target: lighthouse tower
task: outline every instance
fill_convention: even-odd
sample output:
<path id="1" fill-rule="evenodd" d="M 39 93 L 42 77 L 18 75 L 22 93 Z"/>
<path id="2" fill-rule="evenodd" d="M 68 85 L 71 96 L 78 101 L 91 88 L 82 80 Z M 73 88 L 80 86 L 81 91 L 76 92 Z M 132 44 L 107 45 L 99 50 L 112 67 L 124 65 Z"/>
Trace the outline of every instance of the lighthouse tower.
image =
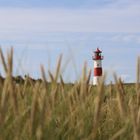
<path id="1" fill-rule="evenodd" d="M 102 64 L 103 56 L 101 56 L 102 51 L 101 50 L 100 51 L 98 47 L 95 52 L 94 50 L 94 54 L 92 58 L 94 62 L 94 74 L 93 81 L 93 85 L 98 85 L 99 81 L 101 80 L 102 74 Z"/>

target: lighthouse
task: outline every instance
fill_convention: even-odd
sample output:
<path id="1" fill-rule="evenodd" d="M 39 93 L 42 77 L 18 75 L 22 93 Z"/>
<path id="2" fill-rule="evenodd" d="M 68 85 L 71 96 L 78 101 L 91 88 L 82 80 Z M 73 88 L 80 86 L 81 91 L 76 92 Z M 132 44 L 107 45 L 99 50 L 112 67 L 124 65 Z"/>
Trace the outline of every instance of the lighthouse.
<path id="1" fill-rule="evenodd" d="M 101 80 L 102 74 L 102 64 L 103 56 L 101 54 L 102 52 L 98 47 L 95 52 L 94 50 L 94 56 L 93 54 L 92 58 L 94 62 L 94 74 L 93 81 L 93 85 L 98 85 L 99 81 Z"/>

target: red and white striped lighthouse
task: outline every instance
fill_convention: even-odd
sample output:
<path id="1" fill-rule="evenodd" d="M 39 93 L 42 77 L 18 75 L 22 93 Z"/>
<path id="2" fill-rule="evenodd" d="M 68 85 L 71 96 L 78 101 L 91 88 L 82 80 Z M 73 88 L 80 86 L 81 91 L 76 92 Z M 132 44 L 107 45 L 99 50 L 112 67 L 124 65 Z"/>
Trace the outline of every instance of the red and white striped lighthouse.
<path id="1" fill-rule="evenodd" d="M 93 81 L 93 85 L 98 85 L 98 84 L 101 79 L 102 75 L 102 64 L 103 56 L 101 55 L 102 51 L 101 50 L 100 51 L 98 47 L 95 52 L 94 50 L 94 54 L 92 58 L 94 61 L 94 74 Z"/>

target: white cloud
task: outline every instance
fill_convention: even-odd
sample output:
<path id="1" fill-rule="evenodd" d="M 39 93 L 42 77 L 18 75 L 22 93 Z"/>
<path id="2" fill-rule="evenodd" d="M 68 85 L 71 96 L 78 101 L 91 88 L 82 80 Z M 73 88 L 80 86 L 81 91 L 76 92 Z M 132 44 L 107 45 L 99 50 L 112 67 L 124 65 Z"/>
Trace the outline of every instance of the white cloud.
<path id="1" fill-rule="evenodd" d="M 140 35 L 134 34 L 126 34 L 124 35 L 117 35 L 110 37 L 111 42 L 112 41 L 119 42 L 130 43 L 128 42 L 132 43 L 130 42 L 135 43 L 136 43 L 140 44 Z"/>
<path id="2" fill-rule="evenodd" d="M 107 8 L 100 9 L 80 10 L 52 9 L 26 9 L 20 8 L 22 9 L 6 8 L 0 9 L 0 17 L 1 21 L 0 26 L 0 31 L 2 32 L 6 32 L 7 39 L 8 38 L 7 34 L 10 32 L 14 34 L 17 34 L 17 38 L 19 35 L 18 33 L 25 35 L 22 33 L 47 32 L 67 31 L 74 32 L 140 32 L 140 10 L 139 12 L 140 6 L 138 5 L 133 5 L 131 6 L 127 6 L 129 7 L 122 9 L 112 8 L 106 9 Z M 12 37 L 11 34 L 10 37 Z"/>
<path id="3" fill-rule="evenodd" d="M 127 82 L 128 83 L 133 81 L 131 75 L 126 74 L 122 74 L 120 77 L 123 82 Z"/>

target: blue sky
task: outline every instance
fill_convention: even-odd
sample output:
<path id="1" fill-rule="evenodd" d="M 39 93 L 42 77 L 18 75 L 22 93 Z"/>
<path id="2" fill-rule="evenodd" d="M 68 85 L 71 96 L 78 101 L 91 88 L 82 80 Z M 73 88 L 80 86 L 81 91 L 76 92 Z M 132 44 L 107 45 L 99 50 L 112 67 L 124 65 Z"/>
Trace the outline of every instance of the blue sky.
<path id="1" fill-rule="evenodd" d="M 1 0 L 1 6 L 18 7 L 39 7 L 52 8 L 56 7 L 57 8 L 82 8 L 97 7 L 104 6 L 115 2 L 112 0 L 23 0 L 25 1 L 21 0 Z M 127 3 L 127 1 L 122 1 L 124 2 L 119 1 L 119 2 L 123 3 Z M 116 0 L 115 4 L 116 2 L 118 3 L 118 0 Z M 131 2 L 130 0 L 129 2 Z"/>
<path id="2" fill-rule="evenodd" d="M 140 6 L 140 0 L 67 0 L 4 0 L 0 0 L 0 44 L 6 54 L 7 49 L 13 46 L 15 51 L 14 74 L 19 74 L 23 75 L 27 73 L 36 78 L 40 77 L 40 64 L 45 65 L 46 71 L 50 69 L 54 71 L 59 54 L 63 53 L 63 64 L 65 68 L 61 67 L 65 80 L 69 82 L 79 79 L 84 61 L 87 61 L 89 68 L 93 69 L 92 52 L 98 45 L 103 50 L 103 54 L 105 58 L 103 61 L 103 69 L 108 72 L 108 80 L 112 78 L 112 74 L 114 71 L 127 82 L 135 82 L 136 64 L 137 57 L 140 55 Z M 0 71 L 3 74 L 2 68 Z"/>

